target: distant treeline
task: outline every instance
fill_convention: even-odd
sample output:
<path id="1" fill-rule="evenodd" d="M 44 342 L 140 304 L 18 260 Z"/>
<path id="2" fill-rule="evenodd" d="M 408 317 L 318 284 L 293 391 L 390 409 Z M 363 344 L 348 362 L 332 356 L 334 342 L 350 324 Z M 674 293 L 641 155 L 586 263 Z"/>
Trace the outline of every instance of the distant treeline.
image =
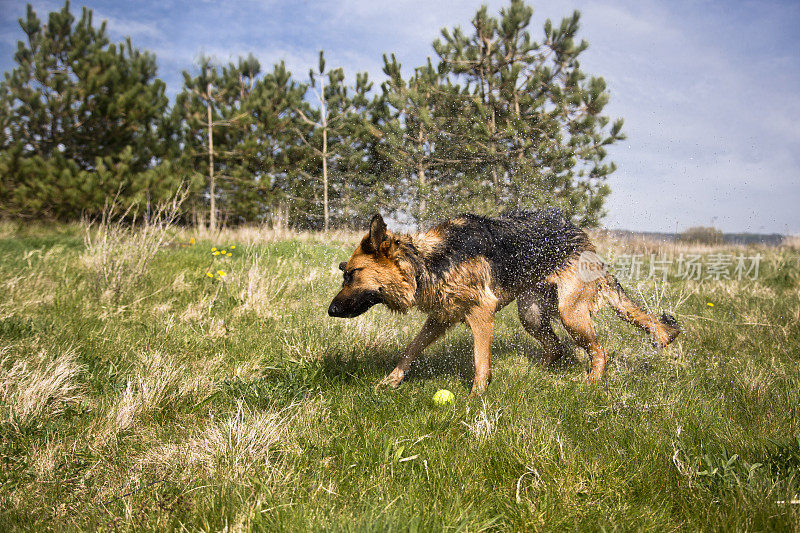
<path id="1" fill-rule="evenodd" d="M 183 74 L 183 85 L 173 104 L 169 102 L 152 53 L 136 48 L 130 39 L 116 45 L 108 39 L 105 21 L 95 25 L 91 11 L 85 8 L 77 19 L 67 3 L 43 22 L 30 5 L 19 22 L 23 34 L 14 57 L 17 66 L 0 82 L 0 216 L 7 218 L 67 220 L 98 216 L 109 197 L 124 206 L 154 204 L 170 196 L 184 182 L 190 189 L 183 213 L 184 221 L 208 226 L 265 223 L 315 229 L 360 226 L 365 216 L 378 210 L 408 223 L 464 211 L 491 214 L 514 208 L 559 206 L 581 226 L 598 225 L 609 188 L 604 181 L 616 166 L 606 159 L 606 147 L 623 138 L 621 118 L 613 122 L 602 112 L 609 98 L 603 78 L 587 76 L 580 68 L 579 57 L 589 44 L 578 38 L 579 12 L 555 24 L 545 20 L 542 34 L 536 38 L 529 32 L 533 10 L 522 1 L 514 0 L 495 17 L 479 8 L 468 30 L 445 28 L 433 43 L 434 57 L 404 76 L 395 54 L 383 55 L 386 80 L 378 86 L 363 72 L 348 80 L 342 68 L 329 68 L 323 55 L 302 82 L 279 63 L 266 71 L 252 55 L 223 65 L 204 57 Z"/>
<path id="2" fill-rule="evenodd" d="M 665 242 L 681 242 L 705 244 L 722 244 L 745 245 L 753 245 L 758 244 L 768 246 L 779 246 L 784 243 L 785 239 L 783 235 L 774 233 L 770 234 L 744 233 L 719 233 L 720 239 L 713 242 L 709 242 L 691 239 L 686 237 L 686 232 L 678 233 L 644 232 L 638 232 L 622 230 L 607 230 L 607 233 L 614 236 L 628 239 L 633 238 L 645 238 L 651 240 Z"/>

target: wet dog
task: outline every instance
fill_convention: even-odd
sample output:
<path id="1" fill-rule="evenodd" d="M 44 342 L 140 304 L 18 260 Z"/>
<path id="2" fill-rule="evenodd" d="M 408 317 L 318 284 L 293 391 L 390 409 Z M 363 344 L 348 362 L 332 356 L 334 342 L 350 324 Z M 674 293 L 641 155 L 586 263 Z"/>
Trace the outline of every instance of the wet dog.
<path id="1" fill-rule="evenodd" d="M 471 328 L 474 340 L 475 375 L 471 394 L 480 394 L 491 380 L 491 352 L 495 313 L 516 299 L 522 326 L 544 346 L 543 364 L 549 364 L 561 357 L 563 349 L 551 326 L 551 319 L 558 317 L 577 344 L 589 354 L 592 364 L 587 378 L 592 383 L 601 379 L 605 371 L 607 352 L 598 342 L 591 317 L 604 306 L 610 306 L 623 319 L 644 330 L 656 345 L 665 346 L 677 337 L 680 331 L 677 321 L 669 315 L 652 316 L 630 299 L 596 254 L 587 234 L 567 220 L 558 209 L 531 212 L 517 211 L 495 218 L 465 215 L 440 224 L 427 231 L 409 235 L 389 232 L 381 215 L 375 215 L 370 223 L 369 231 L 348 261 L 339 265 L 344 277 L 342 288 L 330 304 L 328 314 L 334 317 L 356 317 L 378 303 L 394 311 L 405 312 L 415 306 L 428 315 L 422 329 L 406 349 L 395 368 L 380 384 L 392 387 L 398 386 L 419 354 L 455 324 L 464 322 Z"/>

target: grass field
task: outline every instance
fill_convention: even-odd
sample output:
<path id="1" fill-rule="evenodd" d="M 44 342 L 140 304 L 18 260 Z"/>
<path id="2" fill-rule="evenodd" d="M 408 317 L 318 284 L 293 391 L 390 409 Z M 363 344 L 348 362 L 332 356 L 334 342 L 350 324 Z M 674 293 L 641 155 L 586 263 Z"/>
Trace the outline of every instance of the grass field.
<path id="1" fill-rule="evenodd" d="M 637 330 L 606 313 L 597 318 L 601 339 L 612 355 L 605 382 L 595 387 L 581 382 L 589 361 L 580 350 L 555 368 L 543 371 L 535 364 L 540 346 L 519 327 L 514 303 L 500 313 L 494 345 L 494 379 L 483 398 L 468 400 L 472 376 L 471 336 L 462 325 L 427 352 L 398 391 L 373 390 L 422 323 L 421 314 L 395 315 L 380 307 L 352 321 L 328 318 L 325 310 L 341 281 L 336 265 L 350 255 L 356 236 L 322 236 L 239 230 L 212 237 L 181 232 L 175 239 L 195 245 L 160 247 L 161 240 L 174 238 L 169 227 L 131 233 L 102 227 L 87 241 L 83 227 L 37 228 L 5 224 L 0 235 L 0 530 L 256 530 L 281 531 L 800 530 L 800 495 L 800 253 L 797 248 L 731 250 L 763 255 L 758 280 L 626 282 L 630 294 L 653 310 L 672 311 L 686 331 L 665 350 L 654 350 Z M 653 252 L 653 243 L 603 242 L 602 253 Z M 454 391 L 455 402 L 437 409 L 430 399 L 440 387 Z M 658 251 L 677 255 L 693 250 L 671 246 Z M 720 249 L 698 248 L 696 253 L 717 253 Z"/>

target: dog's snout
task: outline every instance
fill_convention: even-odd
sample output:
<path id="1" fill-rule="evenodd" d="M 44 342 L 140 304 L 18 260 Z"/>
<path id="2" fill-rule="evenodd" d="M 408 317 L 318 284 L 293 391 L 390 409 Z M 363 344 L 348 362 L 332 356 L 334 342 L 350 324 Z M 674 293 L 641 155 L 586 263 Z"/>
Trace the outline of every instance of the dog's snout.
<path id="1" fill-rule="evenodd" d="M 335 301 L 333 301 L 330 305 L 328 309 L 328 312 L 329 316 L 336 317 L 340 317 L 342 314 L 342 307 Z"/>

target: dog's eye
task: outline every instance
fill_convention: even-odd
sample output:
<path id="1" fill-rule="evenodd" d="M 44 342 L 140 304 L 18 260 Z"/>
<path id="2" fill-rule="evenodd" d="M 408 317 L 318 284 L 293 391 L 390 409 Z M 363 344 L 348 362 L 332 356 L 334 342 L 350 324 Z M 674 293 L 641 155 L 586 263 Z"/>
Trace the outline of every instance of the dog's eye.
<path id="1" fill-rule="evenodd" d="M 399 246 L 400 245 L 400 241 L 401 240 L 397 239 L 394 242 L 396 243 L 394 244 Z"/>
<path id="2" fill-rule="evenodd" d="M 345 271 L 344 274 L 344 283 L 347 284 L 351 283 L 353 280 L 355 272 L 360 269 L 351 269 L 353 270 Z"/>

